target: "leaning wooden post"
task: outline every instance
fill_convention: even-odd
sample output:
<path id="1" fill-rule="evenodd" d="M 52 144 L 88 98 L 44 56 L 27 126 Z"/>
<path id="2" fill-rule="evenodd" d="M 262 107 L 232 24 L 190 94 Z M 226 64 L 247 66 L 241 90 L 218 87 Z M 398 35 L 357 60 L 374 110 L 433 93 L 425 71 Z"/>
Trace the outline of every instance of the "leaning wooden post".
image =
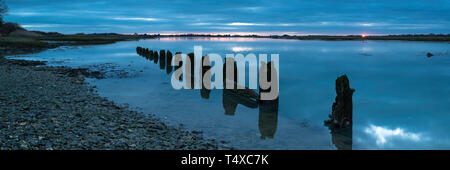
<path id="1" fill-rule="evenodd" d="M 327 125 L 331 128 L 338 129 L 342 128 L 351 127 L 352 125 L 352 116 L 353 112 L 352 100 L 352 96 L 355 90 L 351 88 L 350 88 L 348 76 L 344 75 L 336 79 L 336 91 L 337 95 L 335 99 L 335 101 L 332 106 L 332 112 L 329 116 L 330 120 L 326 120 L 325 123 Z"/>
<path id="2" fill-rule="evenodd" d="M 181 61 L 178 66 L 174 66 L 174 70 L 177 70 L 182 67 L 183 63 L 182 61 Z M 175 55 L 180 55 L 183 53 L 180 52 L 176 52 Z"/>

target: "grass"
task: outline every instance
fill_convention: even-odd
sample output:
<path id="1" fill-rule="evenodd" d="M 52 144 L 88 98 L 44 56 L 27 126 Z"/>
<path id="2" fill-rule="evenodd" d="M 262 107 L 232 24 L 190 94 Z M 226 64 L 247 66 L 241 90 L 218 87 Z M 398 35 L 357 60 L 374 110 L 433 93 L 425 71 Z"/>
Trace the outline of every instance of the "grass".
<path id="1" fill-rule="evenodd" d="M 151 36 L 135 35 L 51 35 L 47 36 L 43 36 L 14 36 L 0 37 L 0 47 L 11 48 L 53 48 L 59 46 L 87 45 L 91 45 L 110 44 L 120 41 L 137 40 L 147 38 L 155 38 Z"/>
<path id="2" fill-rule="evenodd" d="M 49 43 L 43 42 L 31 37 L 0 37 L 0 46 L 2 47 L 6 47 L 25 48 L 45 48 L 49 46 Z"/>

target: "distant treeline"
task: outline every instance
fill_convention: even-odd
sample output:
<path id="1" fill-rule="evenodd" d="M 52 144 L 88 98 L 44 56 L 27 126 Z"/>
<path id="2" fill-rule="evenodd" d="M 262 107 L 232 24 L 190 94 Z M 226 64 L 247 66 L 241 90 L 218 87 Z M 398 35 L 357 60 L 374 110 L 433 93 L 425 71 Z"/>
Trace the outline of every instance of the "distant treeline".
<path id="1" fill-rule="evenodd" d="M 282 35 L 269 35 L 265 36 L 259 35 L 246 35 L 216 34 L 179 34 L 167 35 L 153 34 L 154 36 L 159 37 L 241 37 L 262 38 L 285 39 L 309 40 L 395 40 L 418 41 L 450 41 L 450 34 L 412 34 L 390 35 L 369 35 L 365 36 L 359 35 L 286 35 L 288 34 Z"/>
<path id="2" fill-rule="evenodd" d="M 168 35 L 152 34 L 138 34 L 140 35 L 152 35 L 162 37 L 361 37 L 361 35 L 290 35 L 284 34 L 286 35 L 257 35 L 253 34 L 245 35 L 222 34 L 174 34 Z M 407 34 L 387 35 L 374 35 L 370 36 L 370 35 L 367 37 L 437 37 L 435 36 L 444 37 L 450 37 L 450 34 L 435 34 L 431 33 L 429 34 Z M 138 35 L 136 32 L 135 35 Z"/>

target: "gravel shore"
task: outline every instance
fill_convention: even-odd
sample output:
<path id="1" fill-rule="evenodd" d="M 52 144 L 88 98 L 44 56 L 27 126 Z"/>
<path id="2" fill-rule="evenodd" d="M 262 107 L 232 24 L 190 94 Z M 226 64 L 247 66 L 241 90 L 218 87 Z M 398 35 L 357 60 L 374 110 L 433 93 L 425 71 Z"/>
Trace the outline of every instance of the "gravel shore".
<path id="1" fill-rule="evenodd" d="M 91 149 L 96 150 L 123 149 L 140 150 L 164 150 L 168 149 L 187 150 L 233 149 L 212 139 L 205 139 L 201 132 L 191 132 L 181 127 L 169 126 L 160 120 L 146 114 L 134 111 L 116 104 L 95 94 L 93 88 L 83 81 L 87 75 L 84 71 L 62 67 L 55 67 L 41 66 L 46 63 L 20 60 L 9 60 L 0 56 L 0 150 L 80 150 Z"/>

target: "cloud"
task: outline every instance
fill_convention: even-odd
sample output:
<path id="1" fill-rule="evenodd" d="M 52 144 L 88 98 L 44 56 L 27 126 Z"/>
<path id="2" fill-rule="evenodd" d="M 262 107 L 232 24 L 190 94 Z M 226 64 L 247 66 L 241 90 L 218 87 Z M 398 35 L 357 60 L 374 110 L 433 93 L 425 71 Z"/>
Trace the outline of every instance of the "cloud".
<path id="1" fill-rule="evenodd" d="M 399 2 L 390 0 L 346 1 L 322 0 L 320 2 L 312 1 L 284 0 L 280 1 L 266 0 L 250 0 L 246 1 L 238 0 L 217 1 L 201 0 L 165 1 L 155 1 L 150 4 L 145 0 L 126 1 L 120 0 L 81 0 L 77 1 L 69 0 L 48 1 L 44 0 L 7 0 L 10 14 L 6 16 L 5 20 L 28 25 L 53 24 L 66 24 L 56 27 L 48 27 L 50 31 L 56 31 L 64 33 L 76 32 L 95 31 L 92 27 L 96 25 L 111 25 L 111 27 L 102 27 L 102 31 L 123 33 L 136 32 L 163 32 L 169 30 L 182 33 L 190 32 L 222 30 L 226 29 L 238 32 L 292 32 L 326 34 L 354 34 L 365 33 L 372 34 L 423 33 L 450 33 L 450 15 L 446 12 L 450 10 L 450 0 L 437 0 L 430 3 L 426 0 L 411 0 Z M 86 26 L 73 28 L 69 25 L 84 25 Z M 127 25 L 130 27 L 117 27 L 113 25 Z M 147 23 L 153 25 L 143 27 Z"/>
<path id="2" fill-rule="evenodd" d="M 24 12 L 17 11 L 13 12 L 11 12 L 7 13 L 10 15 L 21 16 L 36 16 L 41 15 L 41 13 L 35 12 Z"/>
<path id="3" fill-rule="evenodd" d="M 109 18 L 115 20 L 130 21 L 162 21 L 165 19 L 156 18 L 152 18 L 136 17 L 111 17 L 113 18 Z"/>
<path id="4" fill-rule="evenodd" d="M 236 27 L 225 27 L 217 26 L 215 27 L 206 27 L 207 29 L 211 29 L 226 30 L 237 30 L 240 28 Z"/>
<path id="5" fill-rule="evenodd" d="M 22 27 L 27 28 L 51 28 L 64 26 L 60 24 L 30 24 L 28 25 L 21 25 Z"/>
<path id="6" fill-rule="evenodd" d="M 376 144 L 380 146 L 382 146 L 386 144 L 391 140 L 398 139 L 411 141 L 416 142 L 418 142 L 422 140 L 422 138 L 421 134 L 409 132 L 405 132 L 405 130 L 401 128 L 391 129 L 386 128 L 381 126 L 371 125 L 369 127 L 365 129 L 366 133 L 372 136 L 376 139 Z"/>
<path id="7" fill-rule="evenodd" d="M 234 23 L 228 23 L 224 25 L 233 26 L 265 26 L 266 24 L 251 23 L 236 22 L 232 22 Z"/>
<path id="8" fill-rule="evenodd" d="M 214 24 L 212 23 L 201 22 L 199 23 L 194 23 L 188 25 L 199 26 L 212 25 Z"/>

